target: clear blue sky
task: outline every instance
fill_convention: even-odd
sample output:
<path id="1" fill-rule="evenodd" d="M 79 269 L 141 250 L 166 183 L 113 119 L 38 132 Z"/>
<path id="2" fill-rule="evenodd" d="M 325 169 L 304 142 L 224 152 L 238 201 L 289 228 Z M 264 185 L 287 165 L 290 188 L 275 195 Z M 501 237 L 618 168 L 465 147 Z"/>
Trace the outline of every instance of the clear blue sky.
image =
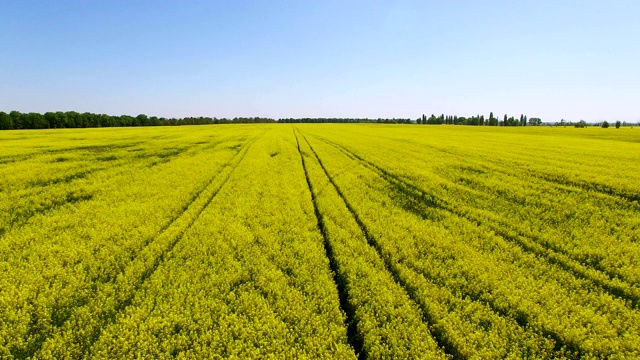
<path id="1" fill-rule="evenodd" d="M 424 113 L 467 115 L 482 114 L 538 116 L 545 121 L 609 120 L 640 121 L 640 1 L 543 1 L 352 1 L 348 0 L 288 1 L 46 1 L 0 0 L 0 111 L 38 112 L 71 110 L 113 114 L 144 114 L 171 117 L 193 116 L 346 117 L 417 117 Z"/>

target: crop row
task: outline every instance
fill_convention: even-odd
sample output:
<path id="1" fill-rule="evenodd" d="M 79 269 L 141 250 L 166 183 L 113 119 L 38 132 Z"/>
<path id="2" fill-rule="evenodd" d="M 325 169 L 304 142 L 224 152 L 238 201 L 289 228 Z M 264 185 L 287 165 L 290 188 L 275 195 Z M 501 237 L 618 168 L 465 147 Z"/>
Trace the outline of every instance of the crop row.
<path id="1" fill-rule="evenodd" d="M 447 127 L 355 126 L 297 124 L 149 129 L 112 129 L 6 133 L 0 145 L 0 208 L 0 358 L 317 358 L 364 359 L 395 358 L 473 359 L 516 358 L 619 359 L 640 357 L 640 253 L 637 246 L 640 226 L 639 190 L 630 173 L 636 148 L 632 138 L 599 139 L 548 129 L 451 129 Z M 611 156 L 616 145 L 628 152 L 608 161 L 587 157 L 589 146 L 602 146 L 602 155 Z M 534 159 L 530 155 L 536 148 L 549 154 Z"/>
<path id="2" fill-rule="evenodd" d="M 49 185 L 50 189 L 41 194 L 30 194 L 29 200 L 37 202 L 56 193 L 69 194 L 64 198 L 73 200 L 73 194 L 91 194 L 82 201 L 71 201 L 53 206 L 45 212 L 36 213 L 25 222 L 12 227 L 0 237 L 0 297 L 3 303 L 0 312 L 0 353 L 23 357 L 36 354 L 46 341 L 64 328 L 77 310 L 89 307 L 96 294 L 105 293 L 127 270 L 127 266 L 158 239 L 188 205 L 203 190 L 203 186 L 238 153 L 223 145 L 214 152 L 202 152 L 196 156 L 180 157 L 172 163 L 157 167 L 139 167 L 133 158 L 129 164 L 116 170 L 108 169 L 74 182 Z M 237 143 L 233 136 L 223 138 L 227 144 Z M 32 165 L 30 173 L 39 176 L 37 166 Z M 185 182 L 184 171 L 190 171 L 190 181 Z M 12 197 L 14 192 L 7 191 L 1 194 Z M 62 153 L 72 157 L 75 153 Z M 16 204 L 9 200 L 8 206 Z M 183 185 L 176 187 L 182 181 Z"/>
<path id="3" fill-rule="evenodd" d="M 432 313 L 443 330 L 464 356 L 483 354 L 502 357 L 508 354 L 530 357 L 563 356 L 570 357 L 609 356 L 637 354 L 638 314 L 624 299 L 614 297 L 591 279 L 578 277 L 540 254 L 533 253 L 498 234 L 475 219 L 446 206 L 448 200 L 425 191 L 415 191 L 416 186 L 384 169 L 382 165 L 371 165 L 360 155 L 345 153 L 345 149 L 325 141 L 316 140 L 312 145 L 318 151 L 330 175 L 335 173 L 335 181 L 367 228 L 402 271 L 408 289 L 419 295 L 424 313 Z"/>
<path id="4" fill-rule="evenodd" d="M 355 354 L 349 343 L 337 291 L 324 250 L 298 153 L 291 140 L 272 130 L 254 143 L 209 204 L 203 210 L 155 270 L 136 291 L 128 306 L 116 314 L 112 323 L 105 325 L 87 353 L 90 358 L 128 358 L 137 356 L 153 358 L 185 357 L 190 358 L 210 358 L 214 356 L 248 358 L 259 358 L 274 354 L 283 357 L 354 358 Z"/>

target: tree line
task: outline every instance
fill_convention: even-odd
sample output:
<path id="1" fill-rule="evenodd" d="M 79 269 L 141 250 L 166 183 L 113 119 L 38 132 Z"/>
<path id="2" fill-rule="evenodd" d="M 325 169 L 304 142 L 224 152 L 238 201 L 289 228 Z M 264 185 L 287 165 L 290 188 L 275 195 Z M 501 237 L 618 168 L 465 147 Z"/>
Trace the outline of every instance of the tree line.
<path id="1" fill-rule="evenodd" d="M 409 124 L 413 123 L 411 119 L 407 118 L 406 119 L 402 118 L 380 118 L 376 119 L 364 118 L 282 118 L 277 121 L 280 123 L 375 123 L 398 124 Z"/>
<path id="2" fill-rule="evenodd" d="M 11 111 L 10 113 L 0 112 L 0 130 L 41 129 L 68 128 L 117 127 L 160 126 L 198 125 L 217 124 L 248 123 L 370 123 L 405 124 L 413 123 L 411 119 L 397 118 L 380 118 L 376 119 L 362 118 L 283 118 L 276 120 L 272 118 L 258 117 L 236 117 L 232 119 L 224 118 L 204 117 L 165 118 L 141 114 L 136 116 L 122 115 L 118 116 L 90 113 L 80 113 L 72 111 L 64 112 L 47 112 L 43 114 L 31 112 L 23 113 L 16 111 Z"/>
<path id="3" fill-rule="evenodd" d="M 423 113 L 422 117 L 416 120 L 416 124 L 435 124 L 458 125 L 483 126 L 542 126 L 542 120 L 536 117 L 528 119 L 526 115 L 521 114 L 519 118 L 513 117 L 514 116 L 509 117 L 505 114 L 502 120 L 500 120 L 494 116 L 493 112 L 491 112 L 488 118 L 485 119 L 484 115 L 479 115 L 468 117 L 453 115 L 445 115 L 443 114 L 439 116 L 432 115 L 428 118 Z"/>
<path id="4" fill-rule="evenodd" d="M 504 115 L 503 119 L 495 118 L 492 111 L 487 119 L 484 115 L 479 115 L 467 117 L 454 115 L 427 116 L 423 114 L 420 118 L 413 120 L 406 118 L 380 118 L 376 119 L 366 118 L 281 118 L 277 120 L 264 117 L 236 117 L 232 119 L 224 118 L 204 117 L 165 118 L 141 114 L 136 116 L 122 115 L 118 116 L 90 113 L 80 113 L 72 111 L 65 112 L 27 113 L 12 111 L 8 114 L 0 111 L 0 130 L 71 128 L 114 127 L 157 126 L 201 125 L 212 124 L 255 123 L 371 123 L 398 124 L 466 125 L 475 126 L 543 126 L 542 119 L 535 117 L 529 118 L 523 114 L 519 117 Z M 588 123 L 583 120 L 574 123 L 563 120 L 552 125 L 556 126 L 570 126 L 579 127 L 594 126 L 609 127 L 609 122 Z M 615 127 L 640 125 L 617 121 Z"/>
<path id="5" fill-rule="evenodd" d="M 565 121 L 563 118 L 560 122 L 556 122 L 553 126 L 572 126 L 578 128 L 584 128 L 590 126 L 606 128 L 609 128 L 611 124 L 605 120 L 601 122 L 589 123 L 583 120 L 581 120 L 578 122 Z M 619 120 L 612 124 L 616 127 L 614 128 L 627 127 L 640 126 L 640 122 L 636 123 L 620 122 Z"/>
<path id="6" fill-rule="evenodd" d="M 276 119 L 257 117 L 238 117 L 231 119 L 224 118 L 198 117 L 170 118 L 151 116 L 141 114 L 134 117 L 127 115 L 115 116 L 103 114 L 85 113 L 80 113 L 72 111 L 64 112 L 48 112 L 43 114 L 37 113 L 23 113 L 16 111 L 11 111 L 10 113 L 0 112 L 0 130 L 71 128 L 114 127 L 159 126 L 197 125 L 212 124 L 243 123 L 273 123 Z"/>

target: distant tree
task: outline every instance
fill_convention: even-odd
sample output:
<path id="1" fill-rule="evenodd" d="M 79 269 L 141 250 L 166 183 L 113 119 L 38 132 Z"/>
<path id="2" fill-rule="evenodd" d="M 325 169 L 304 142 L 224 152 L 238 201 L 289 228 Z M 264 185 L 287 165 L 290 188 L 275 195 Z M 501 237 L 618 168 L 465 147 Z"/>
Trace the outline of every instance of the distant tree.
<path id="1" fill-rule="evenodd" d="M 13 124 L 13 128 L 16 129 L 23 129 L 23 117 L 21 113 L 17 111 L 10 111 L 9 115 Z"/>
<path id="2" fill-rule="evenodd" d="M 609 126 L 609 124 L 606 120 L 602 122 L 601 127 L 604 128 L 608 128 Z"/>
<path id="3" fill-rule="evenodd" d="M 22 116 L 24 124 L 24 128 L 33 129 L 45 129 L 49 127 L 49 125 L 45 118 L 42 114 L 31 112 L 33 113 L 23 114 Z"/>
<path id="4" fill-rule="evenodd" d="M 496 126 L 498 125 L 498 121 L 494 116 L 492 111 L 489 116 L 488 125 L 491 126 Z"/>
<path id="5" fill-rule="evenodd" d="M 52 112 L 46 112 L 44 115 L 45 120 L 47 123 L 49 128 L 59 128 L 58 122 L 56 113 Z"/>
<path id="6" fill-rule="evenodd" d="M 587 124 L 584 120 L 580 120 L 579 122 L 574 125 L 577 128 L 584 128 L 588 125 Z"/>
<path id="7" fill-rule="evenodd" d="M 615 125 L 616 129 L 619 129 L 621 125 L 621 122 L 620 121 L 616 121 Z"/>
<path id="8" fill-rule="evenodd" d="M 136 117 L 134 122 L 136 124 L 133 126 L 147 126 L 149 121 L 148 116 L 145 114 L 140 114 L 137 116 Z"/>
<path id="9" fill-rule="evenodd" d="M 427 124 L 438 124 L 438 120 L 434 114 L 430 114 L 432 115 L 427 119 Z"/>
<path id="10" fill-rule="evenodd" d="M 508 122 L 508 119 L 507 114 L 504 115 L 503 126 L 507 126 Z"/>
<path id="11" fill-rule="evenodd" d="M 0 130 L 9 130 L 13 129 L 13 121 L 11 117 L 7 114 L 3 112 L 0 112 Z"/>

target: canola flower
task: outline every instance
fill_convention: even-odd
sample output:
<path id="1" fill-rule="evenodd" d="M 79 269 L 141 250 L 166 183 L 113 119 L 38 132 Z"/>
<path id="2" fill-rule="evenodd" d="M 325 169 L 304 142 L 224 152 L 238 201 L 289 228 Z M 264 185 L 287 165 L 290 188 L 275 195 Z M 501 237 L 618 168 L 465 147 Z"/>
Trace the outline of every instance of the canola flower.
<path id="1" fill-rule="evenodd" d="M 396 125 L 339 125 L 272 124 L 165 128 L 73 129 L 50 131 L 1 131 L 0 135 L 0 358 L 369 358 L 444 358 L 467 359 L 520 358 L 636 358 L 640 356 L 640 226 L 639 143 L 633 131 L 609 129 L 524 128 L 518 129 Z"/>

